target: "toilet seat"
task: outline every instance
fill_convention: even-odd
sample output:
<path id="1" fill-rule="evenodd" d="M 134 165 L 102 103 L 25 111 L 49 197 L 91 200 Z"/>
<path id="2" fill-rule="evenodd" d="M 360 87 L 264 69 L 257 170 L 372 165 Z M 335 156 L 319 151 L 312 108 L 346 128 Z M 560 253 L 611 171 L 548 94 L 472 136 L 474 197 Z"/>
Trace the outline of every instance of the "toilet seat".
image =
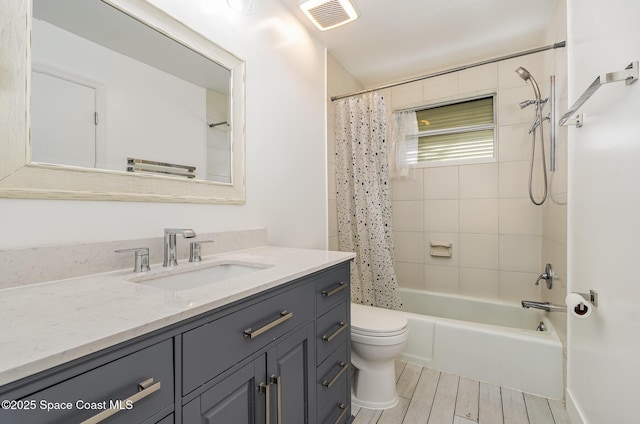
<path id="1" fill-rule="evenodd" d="M 408 321 L 404 315 L 398 311 L 351 303 L 351 333 L 364 336 L 377 337 L 391 337 L 400 335 L 407 332 Z"/>
<path id="2" fill-rule="evenodd" d="M 392 337 L 404 334 L 408 331 L 407 327 L 396 331 L 390 332 L 379 332 L 354 328 L 352 325 L 351 334 L 373 337 Z"/>

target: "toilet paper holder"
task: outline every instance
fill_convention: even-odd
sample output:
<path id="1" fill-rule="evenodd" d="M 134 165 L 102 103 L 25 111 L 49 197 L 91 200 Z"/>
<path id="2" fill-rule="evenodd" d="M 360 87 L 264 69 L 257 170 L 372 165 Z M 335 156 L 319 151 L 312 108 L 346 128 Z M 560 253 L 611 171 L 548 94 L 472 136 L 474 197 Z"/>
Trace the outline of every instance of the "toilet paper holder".
<path id="1" fill-rule="evenodd" d="M 589 293 L 584 293 L 574 292 L 574 293 L 579 295 L 583 297 L 583 298 L 591 303 L 594 307 L 598 307 L 598 293 L 594 290 L 590 290 Z"/>

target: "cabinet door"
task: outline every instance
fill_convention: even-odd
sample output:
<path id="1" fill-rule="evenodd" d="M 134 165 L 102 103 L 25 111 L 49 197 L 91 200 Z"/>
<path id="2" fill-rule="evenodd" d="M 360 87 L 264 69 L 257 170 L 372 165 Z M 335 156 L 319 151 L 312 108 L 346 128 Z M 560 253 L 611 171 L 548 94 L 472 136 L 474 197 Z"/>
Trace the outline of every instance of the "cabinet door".
<path id="1" fill-rule="evenodd" d="M 248 363 L 201 395 L 187 404 L 183 408 L 183 424 L 266 424 L 266 401 L 270 396 L 270 386 L 266 380 L 266 354 L 253 361 Z"/>
<path id="2" fill-rule="evenodd" d="M 303 424 L 312 422 L 311 418 L 315 409 L 311 402 L 315 402 L 315 388 L 313 374 L 315 361 L 314 354 L 314 336 L 313 323 L 297 331 L 276 344 L 275 349 L 270 350 L 268 354 L 268 361 L 270 373 L 270 380 L 276 396 L 272 396 L 274 405 L 270 408 L 275 412 L 271 422 L 279 424 Z"/>

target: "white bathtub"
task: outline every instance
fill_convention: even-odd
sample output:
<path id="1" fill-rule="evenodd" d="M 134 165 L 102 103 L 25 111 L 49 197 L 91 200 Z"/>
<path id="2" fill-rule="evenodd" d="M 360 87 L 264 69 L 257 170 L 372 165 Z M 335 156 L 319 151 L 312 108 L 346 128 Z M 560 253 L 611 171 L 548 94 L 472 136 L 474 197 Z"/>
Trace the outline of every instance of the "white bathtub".
<path id="1" fill-rule="evenodd" d="M 562 344 L 552 324 L 546 317 L 544 311 L 522 308 L 519 303 L 485 300 L 464 296 L 445 294 L 423 290 L 401 289 L 403 311 L 409 322 L 409 341 L 400 359 L 450 373 L 554 399 L 563 399 L 563 361 Z M 536 331 L 540 322 L 544 323 L 546 331 Z"/>

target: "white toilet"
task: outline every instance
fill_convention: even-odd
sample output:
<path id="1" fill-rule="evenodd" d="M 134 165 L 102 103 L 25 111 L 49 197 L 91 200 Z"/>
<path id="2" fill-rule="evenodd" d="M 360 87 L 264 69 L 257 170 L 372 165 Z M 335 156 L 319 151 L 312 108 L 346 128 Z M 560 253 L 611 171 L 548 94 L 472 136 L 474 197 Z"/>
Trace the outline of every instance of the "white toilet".
<path id="1" fill-rule="evenodd" d="M 352 345 L 351 362 L 355 369 L 355 373 L 352 383 L 352 404 L 371 409 L 386 409 L 395 406 L 399 400 L 396 390 L 395 359 L 403 350 L 408 340 L 408 322 L 405 316 L 399 311 L 351 303 L 351 335 Z"/>

